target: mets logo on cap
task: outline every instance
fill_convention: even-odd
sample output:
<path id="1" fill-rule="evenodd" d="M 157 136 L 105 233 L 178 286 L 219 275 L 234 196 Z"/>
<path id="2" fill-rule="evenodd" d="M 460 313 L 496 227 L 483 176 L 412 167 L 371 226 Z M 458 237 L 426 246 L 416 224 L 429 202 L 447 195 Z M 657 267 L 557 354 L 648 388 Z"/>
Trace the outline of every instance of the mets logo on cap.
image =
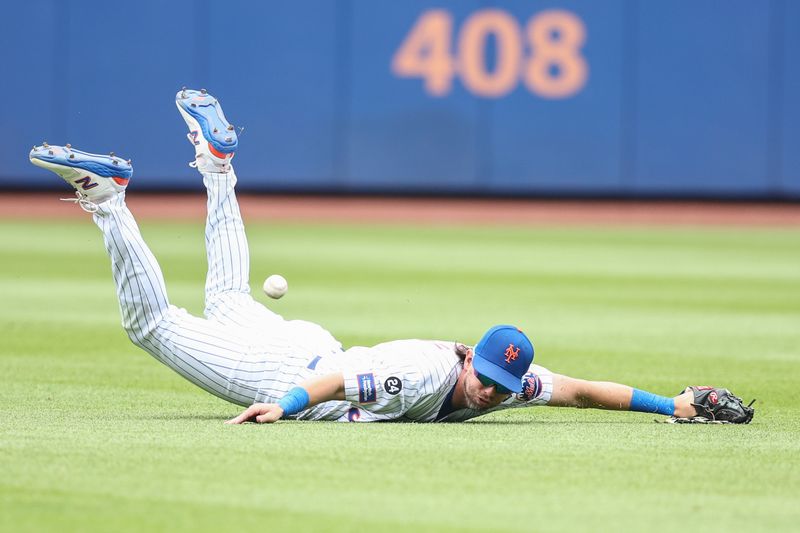
<path id="1" fill-rule="evenodd" d="M 519 328 L 509 325 L 498 325 L 488 330 L 476 345 L 474 350 L 473 365 L 475 370 L 480 374 L 488 377 L 512 391 L 518 394 L 522 389 L 522 378 L 529 370 L 534 358 L 534 349 L 530 340 Z"/>
<path id="2" fill-rule="evenodd" d="M 505 353 L 505 362 L 508 364 L 514 361 L 518 358 L 520 352 L 520 348 L 516 347 L 512 344 L 509 344 L 508 348 L 506 348 Z"/>

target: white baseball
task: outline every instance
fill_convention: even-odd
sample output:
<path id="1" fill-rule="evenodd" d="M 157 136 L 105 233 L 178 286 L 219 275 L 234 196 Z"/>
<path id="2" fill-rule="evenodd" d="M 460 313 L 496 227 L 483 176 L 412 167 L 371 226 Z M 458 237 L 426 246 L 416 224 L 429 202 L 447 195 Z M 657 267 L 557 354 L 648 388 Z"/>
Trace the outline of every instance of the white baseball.
<path id="1" fill-rule="evenodd" d="M 266 278 L 263 284 L 263 290 L 266 295 L 274 299 L 279 299 L 287 292 L 288 288 L 287 280 L 282 276 L 278 274 L 273 274 Z"/>

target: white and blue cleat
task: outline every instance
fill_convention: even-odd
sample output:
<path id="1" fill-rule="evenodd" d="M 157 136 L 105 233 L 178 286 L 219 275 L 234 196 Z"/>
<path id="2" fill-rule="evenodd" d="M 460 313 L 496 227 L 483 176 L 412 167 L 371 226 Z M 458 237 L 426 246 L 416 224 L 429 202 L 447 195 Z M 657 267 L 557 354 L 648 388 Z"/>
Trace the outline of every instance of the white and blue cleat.
<path id="1" fill-rule="evenodd" d="M 195 148 L 196 156 L 195 161 L 189 164 L 203 171 L 219 172 L 227 170 L 238 146 L 238 138 L 234 126 L 227 121 L 218 100 L 202 89 L 198 91 L 184 88 L 176 94 L 176 104 L 190 131 L 187 137 Z"/>
<path id="2" fill-rule="evenodd" d="M 73 149 L 69 143 L 65 146 L 52 146 L 45 142 L 40 146 L 34 146 L 29 155 L 31 163 L 56 173 L 76 190 L 76 199 L 69 199 L 80 205 L 87 212 L 97 212 L 97 205 L 117 195 L 125 190 L 133 173 L 131 161 L 122 159 L 113 153 L 106 155 L 94 154 Z"/>

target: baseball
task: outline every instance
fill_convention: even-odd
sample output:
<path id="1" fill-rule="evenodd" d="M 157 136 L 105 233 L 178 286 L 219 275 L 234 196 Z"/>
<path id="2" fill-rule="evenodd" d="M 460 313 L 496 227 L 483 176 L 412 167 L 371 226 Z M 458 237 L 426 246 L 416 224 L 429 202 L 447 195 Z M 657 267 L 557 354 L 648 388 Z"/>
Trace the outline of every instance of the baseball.
<path id="1" fill-rule="evenodd" d="M 278 299 L 285 295 L 288 289 L 288 284 L 286 280 L 282 275 L 274 274 L 266 278 L 263 284 L 264 293 L 271 298 Z"/>

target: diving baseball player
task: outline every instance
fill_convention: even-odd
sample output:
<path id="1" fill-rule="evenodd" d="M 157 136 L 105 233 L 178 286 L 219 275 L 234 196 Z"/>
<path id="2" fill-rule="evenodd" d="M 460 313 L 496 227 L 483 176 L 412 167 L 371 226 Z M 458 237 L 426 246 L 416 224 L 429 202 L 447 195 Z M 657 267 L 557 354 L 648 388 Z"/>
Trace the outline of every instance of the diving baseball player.
<path id="1" fill-rule="evenodd" d="M 131 163 L 113 155 L 96 155 L 64 146 L 36 145 L 28 156 L 33 164 L 55 172 L 76 190 L 75 202 L 92 215 L 96 225 L 100 228 L 111 263 L 124 328 L 132 342 L 200 388 L 247 409 L 228 423 L 274 422 L 282 418 L 305 420 L 459 422 L 501 409 L 540 405 L 586 407 L 659 413 L 676 422 L 750 422 L 754 411 L 725 389 L 692 386 L 676 397 L 664 397 L 616 383 L 584 381 L 557 374 L 533 363 L 535 349 L 526 334 L 512 325 L 492 326 L 473 347 L 445 341 L 400 340 L 369 347 L 346 348 L 320 325 L 300 320 L 286 320 L 249 296 L 249 249 L 235 193 L 236 177 L 231 162 L 238 145 L 236 130 L 226 119 L 218 101 L 204 90 L 181 90 L 176 94 L 176 104 L 189 129 L 188 137 L 195 149 L 193 165 L 201 173 L 207 192 L 206 248 L 208 264 L 204 318 L 196 317 L 170 303 L 159 264 L 143 240 L 125 201 L 125 190 L 133 173 Z"/>

